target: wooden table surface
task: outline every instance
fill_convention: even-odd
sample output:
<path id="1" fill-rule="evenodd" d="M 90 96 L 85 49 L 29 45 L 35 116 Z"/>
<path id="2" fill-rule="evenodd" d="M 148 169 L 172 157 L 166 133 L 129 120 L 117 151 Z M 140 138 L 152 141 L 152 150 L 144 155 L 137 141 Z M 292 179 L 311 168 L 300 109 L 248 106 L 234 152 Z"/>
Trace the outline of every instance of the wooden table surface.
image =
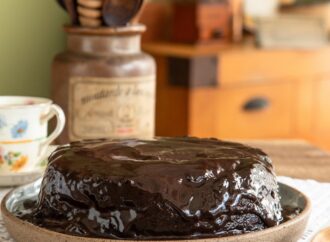
<path id="1" fill-rule="evenodd" d="M 277 175 L 282 176 L 287 176 L 295 178 L 304 179 L 312 179 L 323 182 L 330 182 L 330 154 L 304 141 L 286 141 L 278 140 L 274 141 L 241 141 L 251 146 L 260 148 L 264 151 L 270 156 L 273 161 Z"/>

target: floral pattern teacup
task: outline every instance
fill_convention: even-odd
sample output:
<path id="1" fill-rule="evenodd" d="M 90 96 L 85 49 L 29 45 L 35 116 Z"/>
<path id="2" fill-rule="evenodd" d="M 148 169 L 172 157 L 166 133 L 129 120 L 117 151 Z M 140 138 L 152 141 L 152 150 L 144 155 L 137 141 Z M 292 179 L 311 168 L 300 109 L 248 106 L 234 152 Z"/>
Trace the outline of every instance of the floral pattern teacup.
<path id="1" fill-rule="evenodd" d="M 38 163 L 42 161 L 45 157 L 48 146 L 58 137 L 63 130 L 65 123 L 65 117 L 62 109 L 58 106 L 53 104 L 51 100 L 43 98 L 27 97 L 18 97 L 0 96 L 0 175 L 7 174 L 30 171 L 36 167 Z M 57 119 L 57 126 L 53 132 L 53 133 L 47 136 L 48 130 L 48 123 L 55 115 Z"/>

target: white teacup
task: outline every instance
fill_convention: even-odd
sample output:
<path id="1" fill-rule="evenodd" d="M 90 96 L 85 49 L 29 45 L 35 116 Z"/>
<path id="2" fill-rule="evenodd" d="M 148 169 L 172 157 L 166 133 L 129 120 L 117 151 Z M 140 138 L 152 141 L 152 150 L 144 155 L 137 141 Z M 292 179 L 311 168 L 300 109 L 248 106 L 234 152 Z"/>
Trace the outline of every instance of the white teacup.
<path id="1" fill-rule="evenodd" d="M 45 157 L 48 147 L 60 134 L 63 130 L 65 123 L 65 116 L 63 110 L 57 105 L 53 104 L 51 100 L 45 98 L 27 97 L 4 96 L 0 96 L 0 174 L 9 174 L 21 172 L 26 172 L 35 170 L 38 165 Z M 57 119 L 57 125 L 54 131 L 48 136 L 48 123 L 55 115 Z"/>

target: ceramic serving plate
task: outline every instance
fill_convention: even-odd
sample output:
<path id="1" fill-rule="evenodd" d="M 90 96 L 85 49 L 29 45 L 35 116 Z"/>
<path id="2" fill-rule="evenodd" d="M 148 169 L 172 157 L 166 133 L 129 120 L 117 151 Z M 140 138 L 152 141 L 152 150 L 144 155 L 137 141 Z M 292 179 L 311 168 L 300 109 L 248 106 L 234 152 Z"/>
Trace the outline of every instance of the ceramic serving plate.
<path id="1" fill-rule="evenodd" d="M 47 161 L 43 162 L 41 162 L 37 164 L 33 167 L 31 171 L 21 172 L 14 174 L 0 174 L 0 187 L 3 187 L 18 186 L 30 183 L 36 180 L 42 176 L 45 170 L 47 165 Z M 46 156 L 48 157 L 56 148 L 56 146 L 49 146 L 47 150 Z"/>
<path id="2" fill-rule="evenodd" d="M 14 216 L 11 212 L 19 210 L 24 200 L 29 199 L 36 199 L 40 189 L 41 179 L 31 184 L 16 189 L 6 195 L 1 204 L 1 209 L 5 225 L 9 232 L 16 242 L 92 242 L 124 242 L 119 240 L 101 239 L 88 238 L 71 236 L 47 230 L 33 225 L 27 222 L 21 220 Z M 281 203 L 284 206 L 296 207 L 301 209 L 302 213 L 296 217 L 284 223 L 279 226 L 261 231 L 243 235 L 220 238 L 200 239 L 192 240 L 195 242 L 232 242 L 236 241 L 243 242 L 295 242 L 300 238 L 306 227 L 311 209 L 311 204 L 309 199 L 302 193 L 284 184 L 280 184 L 280 192 L 282 199 Z M 190 240 L 172 240 L 168 242 L 185 242 Z M 164 239 L 158 242 L 166 242 Z M 154 241 L 147 241 L 150 242 L 156 242 Z M 127 239 L 125 242 L 129 242 Z"/>

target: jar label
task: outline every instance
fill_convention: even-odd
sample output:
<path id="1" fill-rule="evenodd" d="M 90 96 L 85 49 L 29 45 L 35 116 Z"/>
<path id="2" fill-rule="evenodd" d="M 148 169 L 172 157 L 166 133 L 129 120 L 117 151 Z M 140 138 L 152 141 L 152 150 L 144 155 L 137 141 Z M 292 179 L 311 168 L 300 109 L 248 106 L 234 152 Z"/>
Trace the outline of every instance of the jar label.
<path id="1" fill-rule="evenodd" d="M 147 76 L 143 77 L 113 78 L 77 77 L 70 79 L 69 104 L 69 134 L 70 140 L 101 138 L 150 138 L 154 137 L 155 117 L 155 76 Z"/>

